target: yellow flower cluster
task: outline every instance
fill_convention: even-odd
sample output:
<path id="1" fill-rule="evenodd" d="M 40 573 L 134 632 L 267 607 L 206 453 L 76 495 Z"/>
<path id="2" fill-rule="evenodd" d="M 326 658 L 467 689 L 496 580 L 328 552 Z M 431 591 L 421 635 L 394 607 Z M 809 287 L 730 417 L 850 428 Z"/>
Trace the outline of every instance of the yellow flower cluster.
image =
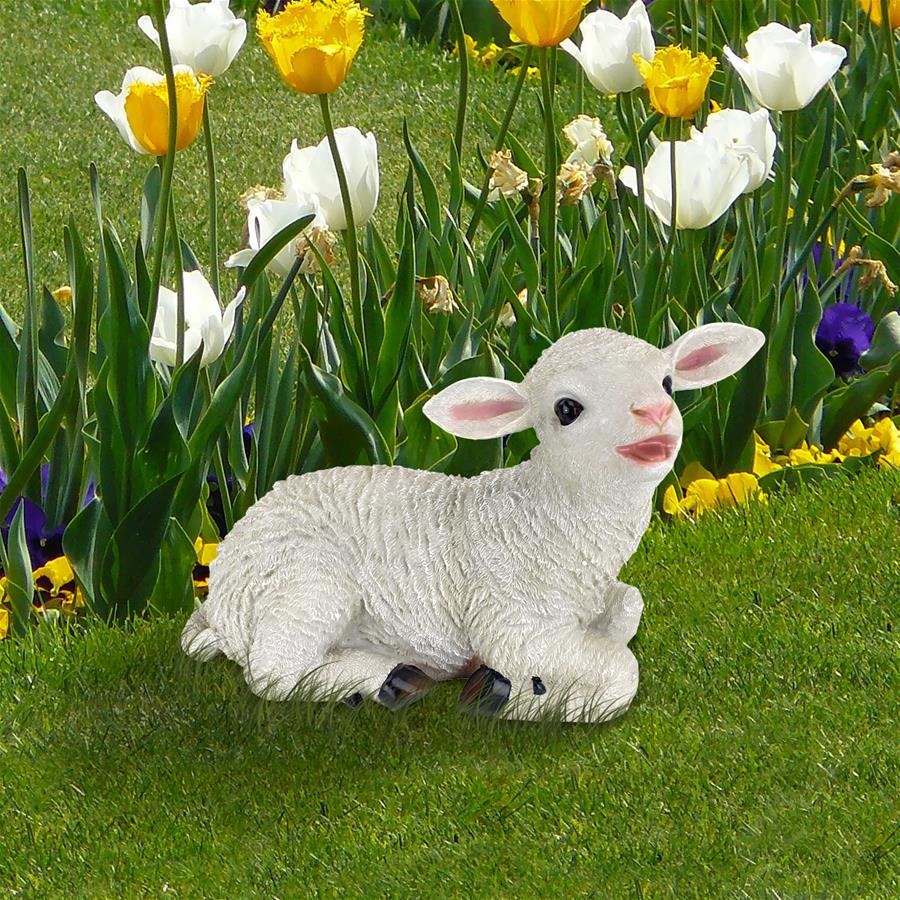
<path id="1" fill-rule="evenodd" d="M 752 500 L 768 503 L 767 495 L 760 489 L 757 476 L 749 473 L 733 473 L 720 480 L 698 463 L 694 462 L 687 466 L 679 480 L 684 493 L 680 499 L 676 488 L 671 485 L 664 491 L 663 508 L 667 514 L 681 518 L 696 518 L 710 510 L 734 507 L 747 504 Z"/>
<path id="2" fill-rule="evenodd" d="M 665 491 L 663 501 L 664 513 L 680 518 L 695 518 L 711 510 L 737 506 L 754 500 L 767 503 L 767 495 L 759 486 L 759 478 L 788 466 L 816 464 L 842 463 L 846 458 L 865 457 L 878 452 L 877 464 L 884 468 L 900 468 L 900 430 L 889 416 L 866 428 L 860 420 L 855 421 L 834 450 L 826 452 L 816 445 L 805 442 L 787 453 L 773 455 L 768 444 L 757 434 L 752 473 L 737 473 L 718 479 L 696 461 L 686 466 L 679 481 L 683 497 L 672 484 Z"/>
<path id="3" fill-rule="evenodd" d="M 467 56 L 474 61 L 487 68 L 494 66 L 505 52 L 505 48 L 501 47 L 492 41 L 479 48 L 478 44 L 472 36 L 464 33 L 464 38 Z M 540 78 L 540 69 L 531 65 L 527 70 L 527 78 L 536 80 Z M 515 66 L 506 70 L 516 77 L 521 71 L 521 66 Z M 452 51 L 452 55 L 458 54 L 459 46 L 457 42 Z"/>
<path id="4" fill-rule="evenodd" d="M 36 597 L 40 604 L 34 607 L 39 614 L 43 614 L 50 610 L 56 610 L 67 616 L 74 615 L 77 610 L 85 606 L 84 596 L 76 582 L 74 572 L 67 558 L 63 556 L 49 561 L 44 565 L 34 570 L 32 574 Z M 6 577 L 0 577 L 0 640 L 8 635 L 10 627 L 10 611 L 7 591 L 9 582 Z"/>

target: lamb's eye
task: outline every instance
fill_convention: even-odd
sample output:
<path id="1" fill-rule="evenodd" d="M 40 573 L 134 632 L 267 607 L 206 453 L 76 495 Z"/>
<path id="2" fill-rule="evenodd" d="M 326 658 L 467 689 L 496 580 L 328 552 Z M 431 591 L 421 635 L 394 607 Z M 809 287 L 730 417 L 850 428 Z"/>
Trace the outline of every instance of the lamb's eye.
<path id="1" fill-rule="evenodd" d="M 575 400 L 570 398 L 564 398 L 557 401 L 554 407 L 555 414 L 563 426 L 568 425 L 575 421 L 583 410 L 582 405 Z"/>
<path id="2" fill-rule="evenodd" d="M 668 375 L 664 377 L 662 384 L 663 388 L 668 395 L 671 396 L 673 391 L 672 384 L 672 377 Z"/>

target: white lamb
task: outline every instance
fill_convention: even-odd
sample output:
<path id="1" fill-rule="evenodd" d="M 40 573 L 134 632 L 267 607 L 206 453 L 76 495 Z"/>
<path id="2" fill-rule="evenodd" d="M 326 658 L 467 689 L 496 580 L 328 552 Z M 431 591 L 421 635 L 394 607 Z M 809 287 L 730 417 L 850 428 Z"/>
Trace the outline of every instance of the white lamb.
<path id="1" fill-rule="evenodd" d="M 469 677 L 460 700 L 478 710 L 511 718 L 535 718 L 551 712 L 570 721 L 601 721 L 626 711 L 638 687 L 638 664 L 627 645 L 637 630 L 644 603 L 638 589 L 616 580 L 621 567 L 635 551 L 648 524 L 654 489 L 671 469 L 681 443 L 683 421 L 670 393 L 709 385 L 739 370 L 763 346 L 763 334 L 747 326 L 723 323 L 696 327 L 662 351 L 637 338 L 599 327 L 568 334 L 547 349 L 520 384 L 493 378 L 472 378 L 448 386 L 423 407 L 427 417 L 451 433 L 464 438 L 492 438 L 533 427 L 540 441 L 528 462 L 468 478 L 387 466 L 354 466 L 289 477 L 254 505 L 223 541 L 210 572 L 209 597 L 184 626 L 181 646 L 192 656 L 206 660 L 221 652 L 242 666 L 251 689 L 262 697 L 285 699 L 298 689 L 316 699 L 341 698 L 354 705 L 367 697 L 395 709 L 423 696 L 436 680 Z"/>

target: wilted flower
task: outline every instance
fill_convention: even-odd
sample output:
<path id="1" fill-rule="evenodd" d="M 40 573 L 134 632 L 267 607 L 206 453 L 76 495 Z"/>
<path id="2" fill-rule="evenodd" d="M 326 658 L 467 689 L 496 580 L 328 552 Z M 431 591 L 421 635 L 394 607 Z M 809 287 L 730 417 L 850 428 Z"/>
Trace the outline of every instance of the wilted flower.
<path id="1" fill-rule="evenodd" d="M 274 16 L 263 10 L 258 13 L 257 30 L 261 41 L 273 60 L 283 80 L 295 90 L 309 94 L 327 94 L 336 90 L 345 79 L 363 40 L 366 17 L 370 15 L 356 0 L 293 0 Z"/>
<path id="2" fill-rule="evenodd" d="M 880 27 L 883 21 L 882 14 L 882 0 L 859 0 L 861 8 L 868 14 L 875 26 Z M 888 16 L 891 29 L 895 29 L 900 28 L 900 0 L 889 0 L 888 5 Z"/>
<path id="3" fill-rule="evenodd" d="M 890 295 L 894 296 L 897 291 L 897 286 L 890 278 L 884 263 L 880 260 L 863 257 L 861 246 L 853 246 L 835 271 L 835 277 L 850 269 L 859 267 L 862 271 L 859 281 L 860 290 L 866 290 L 878 281 Z"/>
<path id="4" fill-rule="evenodd" d="M 416 289 L 428 313 L 442 313 L 449 314 L 457 310 L 457 304 L 452 292 L 451 286 L 445 276 L 439 274 L 433 276 L 416 278 Z"/>
<path id="5" fill-rule="evenodd" d="M 327 139 L 323 139 L 318 145 L 299 148 L 295 139 L 283 163 L 283 171 L 286 193 L 315 197 L 327 228 L 332 231 L 346 230 L 347 223 L 336 170 Z M 346 177 L 355 226 L 362 226 L 370 219 L 377 205 L 379 194 L 378 144 L 373 133 L 364 134 L 354 127 L 343 127 L 334 129 L 334 136 Z"/>
<path id="6" fill-rule="evenodd" d="M 109 116 L 126 142 L 136 152 L 161 156 L 166 154 L 168 147 L 169 121 L 169 102 L 165 76 L 145 67 L 133 67 L 126 72 L 120 93 L 116 95 L 109 91 L 98 92 L 94 99 L 101 110 Z M 174 67 L 177 113 L 176 150 L 186 149 L 196 138 L 200 127 L 206 94 L 212 82 L 208 76 L 196 74 L 190 67 L 179 65 Z"/>
<path id="7" fill-rule="evenodd" d="M 209 283 L 199 270 L 183 272 L 185 329 L 184 336 L 184 359 L 189 359 L 203 343 L 201 366 L 205 366 L 216 360 L 221 354 L 233 330 L 235 311 L 244 298 L 246 290 L 242 287 L 223 313 Z M 177 293 L 160 286 L 158 304 L 149 351 L 152 360 L 172 368 L 176 363 L 177 327 Z"/>
<path id="8" fill-rule="evenodd" d="M 501 309 L 498 319 L 498 324 L 509 329 L 516 321 L 516 315 L 513 305 L 508 301 Z M 518 302 L 523 306 L 527 303 L 528 296 L 527 292 L 527 288 L 523 288 L 517 295 Z"/>
<path id="9" fill-rule="evenodd" d="M 716 67 L 716 59 L 700 53 L 695 57 L 685 48 L 678 46 L 658 48 L 650 62 L 635 52 L 633 60 L 649 91 L 651 103 L 655 109 L 667 117 L 688 118 L 694 115 L 703 100 L 710 79 Z"/>
<path id="10" fill-rule="evenodd" d="M 557 200 L 564 206 L 577 205 L 590 190 L 596 181 L 592 168 L 577 158 L 574 162 L 563 162 L 557 177 Z"/>
<path id="11" fill-rule="evenodd" d="M 242 192 L 238 198 L 239 205 L 243 208 L 245 212 L 249 210 L 250 201 L 255 201 L 262 202 L 268 200 L 285 200 L 285 194 L 282 190 L 264 185 L 254 185 Z"/>
<path id="12" fill-rule="evenodd" d="M 719 140 L 711 135 L 698 134 L 689 141 L 680 141 L 675 144 L 677 205 L 675 224 L 678 229 L 696 229 L 706 227 L 721 217 L 746 188 L 750 178 L 750 167 L 745 156 L 726 149 Z M 645 203 L 664 224 L 671 225 L 672 213 L 670 142 L 663 142 L 656 147 L 647 164 L 644 174 L 644 189 Z M 635 169 L 629 166 L 620 171 L 619 178 L 628 189 L 637 195 L 637 182 Z"/>
<path id="13" fill-rule="evenodd" d="M 847 54 L 844 48 L 829 41 L 823 41 L 813 47 L 811 41 L 811 29 L 809 24 L 803 24 L 797 33 L 778 23 L 769 23 L 750 34 L 746 41 L 747 59 L 741 59 L 727 46 L 724 50 L 725 56 L 738 73 L 758 104 L 772 110 L 796 110 L 806 107 L 837 71 Z"/>
<path id="14" fill-rule="evenodd" d="M 630 91 L 640 86 L 644 82 L 634 60 L 635 54 L 648 61 L 653 59 L 655 50 L 650 21 L 643 0 L 636 0 L 623 18 L 605 10 L 599 10 L 588 14 L 582 21 L 579 29 L 582 39 L 580 49 L 569 38 L 559 45 L 580 64 L 590 82 L 597 90 L 607 94 L 616 94 Z"/>
<path id="15" fill-rule="evenodd" d="M 511 151 L 505 150 L 492 152 L 489 162 L 492 172 L 490 182 L 491 190 L 487 198 L 493 202 L 500 197 L 511 197 L 528 188 L 528 176 L 526 172 L 515 165 L 512 161 Z"/>
<path id="16" fill-rule="evenodd" d="M 861 355 L 870 345 L 875 326 L 871 317 L 856 305 L 844 303 L 834 303 L 825 309 L 816 333 L 815 342 L 820 351 L 829 359 L 837 375 L 845 377 L 860 371 L 859 360 Z"/>
<path id="17" fill-rule="evenodd" d="M 760 109 L 753 113 L 733 109 L 724 109 L 709 115 L 702 134 L 714 136 L 727 148 L 746 156 L 750 171 L 750 180 L 743 193 L 749 193 L 760 187 L 769 176 L 772 170 L 777 142 L 776 136 L 770 122 L 768 109 Z"/>
<path id="18" fill-rule="evenodd" d="M 866 190 L 871 192 L 865 199 L 865 205 L 871 208 L 880 208 L 888 202 L 892 193 L 900 193 L 900 157 L 892 153 L 884 163 L 872 165 L 872 175 L 858 175 L 851 181 L 855 190 Z"/>
<path id="19" fill-rule="evenodd" d="M 502 17 L 511 28 L 513 39 L 533 46 L 542 47 L 555 46 L 572 34 L 579 22 L 582 10 L 589 0 L 491 0 Z"/>
<path id="20" fill-rule="evenodd" d="M 170 10 L 166 18 L 166 29 L 173 62 L 189 66 L 197 72 L 216 77 L 221 75 L 226 71 L 246 40 L 247 25 L 244 19 L 235 16 L 229 7 L 229 0 L 214 0 L 192 4 L 187 0 L 170 0 Z M 160 43 L 159 35 L 151 17 L 145 14 L 138 21 L 138 28 L 159 47 Z"/>
<path id="21" fill-rule="evenodd" d="M 308 215 L 315 217 L 311 225 L 321 227 L 322 223 L 317 198 L 292 192 L 283 199 L 259 199 L 252 197 L 247 200 L 247 221 L 245 229 L 245 241 L 247 247 L 231 255 L 225 263 L 225 268 L 246 267 L 262 247 L 282 229 Z M 289 273 L 295 259 L 301 252 L 297 241 L 291 241 L 284 245 L 266 267 L 278 277 L 283 278 Z"/>
<path id="22" fill-rule="evenodd" d="M 567 160 L 568 164 L 581 163 L 588 167 L 593 167 L 598 160 L 610 166 L 614 147 L 605 133 L 599 118 L 579 115 L 565 126 L 563 131 L 574 148 Z"/>
<path id="23" fill-rule="evenodd" d="M 335 249 L 336 237 L 334 233 L 326 229 L 312 224 L 299 237 L 296 242 L 296 255 L 303 259 L 299 271 L 305 274 L 320 272 L 320 264 L 317 255 L 309 248 L 314 248 L 328 266 L 332 266 L 336 259 Z"/>

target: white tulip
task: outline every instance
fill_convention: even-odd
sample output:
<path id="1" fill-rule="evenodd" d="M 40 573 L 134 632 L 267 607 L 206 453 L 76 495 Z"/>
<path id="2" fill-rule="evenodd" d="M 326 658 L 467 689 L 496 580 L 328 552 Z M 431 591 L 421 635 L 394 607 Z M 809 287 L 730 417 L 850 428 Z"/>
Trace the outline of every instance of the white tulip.
<path id="1" fill-rule="evenodd" d="M 722 216 L 745 189 L 750 179 L 750 166 L 746 156 L 727 148 L 714 136 L 700 134 L 688 141 L 680 141 L 675 143 L 677 208 L 675 225 L 679 229 L 697 229 L 706 227 Z M 667 226 L 671 224 L 672 212 L 670 142 L 662 142 L 656 147 L 644 171 L 644 191 L 646 206 Z M 630 166 L 622 169 L 619 178 L 628 189 L 637 195 L 637 182 L 635 169 Z"/>
<path id="2" fill-rule="evenodd" d="M 323 139 L 317 146 L 299 148 L 295 139 L 283 165 L 286 194 L 314 195 L 317 199 L 327 228 L 332 231 L 341 231 L 347 227 L 347 223 L 336 171 L 327 139 Z M 342 127 L 334 132 L 349 191 L 354 221 L 357 226 L 364 225 L 372 215 L 377 205 L 379 190 L 378 156 L 375 136 L 370 132 L 364 136 L 356 127 Z"/>
<path id="3" fill-rule="evenodd" d="M 811 41 L 811 29 L 809 24 L 803 24 L 797 33 L 778 23 L 769 23 L 750 34 L 746 41 L 747 59 L 741 59 L 728 47 L 723 48 L 725 56 L 738 73 L 757 103 L 771 110 L 785 111 L 801 109 L 807 106 L 837 71 L 848 53 L 844 48 L 829 41 L 823 41 L 813 47 Z"/>
<path id="4" fill-rule="evenodd" d="M 655 56 L 655 47 L 649 18 L 643 0 L 636 0 L 623 18 L 604 10 L 592 12 L 583 19 L 580 26 L 582 41 L 579 49 L 570 38 L 559 45 L 580 64 L 592 85 L 599 91 L 608 94 L 614 94 L 631 91 L 644 83 L 633 59 L 635 53 L 649 61 Z"/>
<path id="5" fill-rule="evenodd" d="M 203 343 L 201 366 L 205 366 L 216 360 L 221 354 L 233 330 L 236 308 L 243 300 L 246 290 L 242 287 L 223 313 L 209 283 L 199 270 L 183 272 L 185 329 L 184 336 L 184 360 L 189 359 Z M 177 293 L 160 286 L 158 298 L 158 304 L 149 351 L 150 359 L 173 368 L 176 363 L 177 319 Z"/>
<path id="6" fill-rule="evenodd" d="M 316 216 L 310 226 L 323 227 L 324 223 L 320 214 L 317 198 L 292 192 L 284 199 L 250 199 L 247 204 L 248 213 L 247 228 L 249 246 L 231 255 L 225 263 L 226 268 L 247 266 L 261 248 L 280 230 L 307 215 Z M 298 254 L 297 239 L 287 242 L 266 267 L 281 279 L 287 276 Z"/>
<path id="7" fill-rule="evenodd" d="M 764 184 L 772 170 L 777 140 L 770 121 L 768 110 L 762 109 L 752 113 L 734 109 L 724 109 L 709 115 L 706 126 L 701 133 L 692 128 L 692 134 L 695 138 L 699 134 L 715 136 L 725 147 L 745 156 L 750 168 L 750 181 L 743 193 L 750 193 Z"/>
<path id="8" fill-rule="evenodd" d="M 174 63 L 188 65 L 198 72 L 214 77 L 222 75 L 228 68 L 244 43 L 247 33 L 247 25 L 244 19 L 235 16 L 229 7 L 229 0 L 214 0 L 192 4 L 187 0 L 171 0 L 169 13 L 166 18 L 166 29 Z M 160 43 L 159 34 L 150 16 L 144 15 L 138 21 L 138 28 L 159 47 Z"/>

